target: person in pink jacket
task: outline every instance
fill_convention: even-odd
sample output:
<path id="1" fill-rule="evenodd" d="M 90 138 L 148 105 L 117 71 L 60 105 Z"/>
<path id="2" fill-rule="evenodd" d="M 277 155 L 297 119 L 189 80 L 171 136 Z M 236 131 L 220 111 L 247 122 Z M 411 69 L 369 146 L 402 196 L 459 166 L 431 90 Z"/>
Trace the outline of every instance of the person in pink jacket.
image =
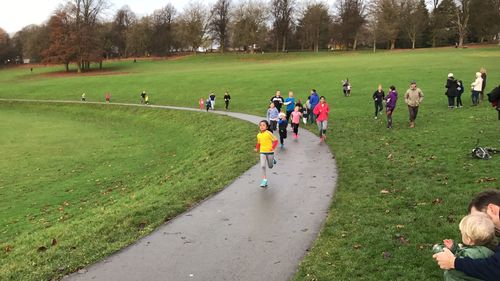
<path id="1" fill-rule="evenodd" d="M 330 111 L 329 107 L 324 96 L 320 96 L 320 102 L 314 107 L 313 112 L 316 116 L 316 121 L 318 126 L 320 137 L 320 142 L 324 141 L 326 138 L 326 132 L 328 121 L 328 115 Z"/>

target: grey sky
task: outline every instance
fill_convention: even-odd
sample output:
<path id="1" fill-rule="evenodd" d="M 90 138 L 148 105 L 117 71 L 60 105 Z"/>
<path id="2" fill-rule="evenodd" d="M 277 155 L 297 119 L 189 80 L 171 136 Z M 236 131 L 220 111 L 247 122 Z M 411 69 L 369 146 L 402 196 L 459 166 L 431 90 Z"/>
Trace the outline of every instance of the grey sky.
<path id="1" fill-rule="evenodd" d="M 53 11 L 60 5 L 66 3 L 66 0 L 0 0 L 0 27 L 10 34 L 12 34 L 20 30 L 24 27 L 31 24 L 40 24 L 48 20 Z M 127 5 L 137 14 L 141 16 L 143 15 L 150 14 L 155 10 L 165 6 L 169 3 L 172 3 L 178 11 L 181 11 L 188 2 L 189 1 L 175 0 L 107 0 L 112 5 L 111 9 L 107 11 L 107 16 L 111 18 L 115 11 L 125 5 Z M 204 3 L 211 3 L 214 1 L 201 1 Z"/>

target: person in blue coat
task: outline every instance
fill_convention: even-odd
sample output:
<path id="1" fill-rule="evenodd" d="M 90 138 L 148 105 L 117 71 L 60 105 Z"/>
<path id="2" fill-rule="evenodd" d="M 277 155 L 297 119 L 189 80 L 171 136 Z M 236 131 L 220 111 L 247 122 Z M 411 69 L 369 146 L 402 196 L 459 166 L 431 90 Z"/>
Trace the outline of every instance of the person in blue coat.
<path id="1" fill-rule="evenodd" d="M 290 117 L 295 108 L 295 102 L 294 95 L 293 91 L 289 91 L 288 96 L 289 97 L 285 99 L 284 105 L 286 105 L 286 117 L 287 123 L 290 123 Z"/>
<path id="2" fill-rule="evenodd" d="M 318 94 L 315 89 L 311 89 L 311 94 L 309 98 L 310 109 L 309 120 L 311 124 L 314 124 L 316 121 L 316 117 L 313 113 L 312 115 L 312 111 L 316 106 L 319 102 L 319 98 Z"/>
<path id="3" fill-rule="evenodd" d="M 433 255 L 433 257 L 437 262 L 441 269 L 449 270 L 452 269 L 463 272 L 468 276 L 487 281 L 496 281 L 500 280 L 500 245 L 498 245 L 495 250 L 495 254 L 487 258 L 479 259 L 473 259 L 468 257 L 458 258 L 448 249 L 445 249 L 441 252 Z M 485 213 L 492 221 L 495 226 L 495 233 L 498 238 L 500 235 L 500 190 L 489 190 L 479 193 L 470 203 L 468 208 L 469 214 L 481 213 Z"/>

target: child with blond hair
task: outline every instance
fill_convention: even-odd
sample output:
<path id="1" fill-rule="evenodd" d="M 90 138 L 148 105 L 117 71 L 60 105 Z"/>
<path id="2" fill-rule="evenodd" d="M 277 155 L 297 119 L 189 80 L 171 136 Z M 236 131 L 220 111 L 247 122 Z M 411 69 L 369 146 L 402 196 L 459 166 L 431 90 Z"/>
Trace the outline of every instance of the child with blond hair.
<path id="1" fill-rule="evenodd" d="M 443 245 L 439 244 L 434 245 L 433 250 L 435 253 L 440 252 L 446 247 L 454 254 L 456 258 L 461 258 L 468 257 L 474 259 L 482 259 L 494 255 L 494 252 L 488 247 L 492 247 L 495 240 L 495 227 L 493 222 L 486 214 L 480 213 L 476 213 L 465 216 L 460 222 L 459 227 L 462 237 L 463 244 L 458 244 L 450 239 L 443 240 Z M 447 281 L 470 280 L 480 280 L 466 275 L 463 272 L 455 270 L 446 270 L 444 273 L 444 280 Z"/>

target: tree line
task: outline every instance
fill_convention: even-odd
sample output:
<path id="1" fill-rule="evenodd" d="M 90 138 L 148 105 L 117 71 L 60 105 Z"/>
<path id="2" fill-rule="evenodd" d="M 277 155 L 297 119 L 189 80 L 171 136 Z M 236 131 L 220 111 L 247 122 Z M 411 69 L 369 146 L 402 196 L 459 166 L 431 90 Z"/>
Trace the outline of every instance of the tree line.
<path id="1" fill-rule="evenodd" d="M 215 51 L 223 53 L 228 51 L 237 52 L 289 51 L 354 50 L 361 48 L 386 49 L 431 47 L 455 45 L 460 46 L 467 43 L 498 42 L 500 33 L 500 0 L 337 0 L 332 7 L 320 1 L 299 2 L 295 0 L 218 0 L 209 6 L 199 2 L 191 2 L 181 11 L 177 11 L 171 3 L 156 10 L 150 15 L 139 17 L 127 6 L 119 8 L 110 20 L 103 17 L 111 5 L 107 0 L 68 0 L 53 13 L 44 25 L 28 25 L 11 37 L 0 27 L 0 64 L 23 62 L 24 58 L 34 62 L 65 64 L 67 71 L 70 64 L 76 64 L 79 72 L 89 69 L 92 62 L 102 66 L 103 59 L 151 56 L 167 56 L 180 52 Z"/>

